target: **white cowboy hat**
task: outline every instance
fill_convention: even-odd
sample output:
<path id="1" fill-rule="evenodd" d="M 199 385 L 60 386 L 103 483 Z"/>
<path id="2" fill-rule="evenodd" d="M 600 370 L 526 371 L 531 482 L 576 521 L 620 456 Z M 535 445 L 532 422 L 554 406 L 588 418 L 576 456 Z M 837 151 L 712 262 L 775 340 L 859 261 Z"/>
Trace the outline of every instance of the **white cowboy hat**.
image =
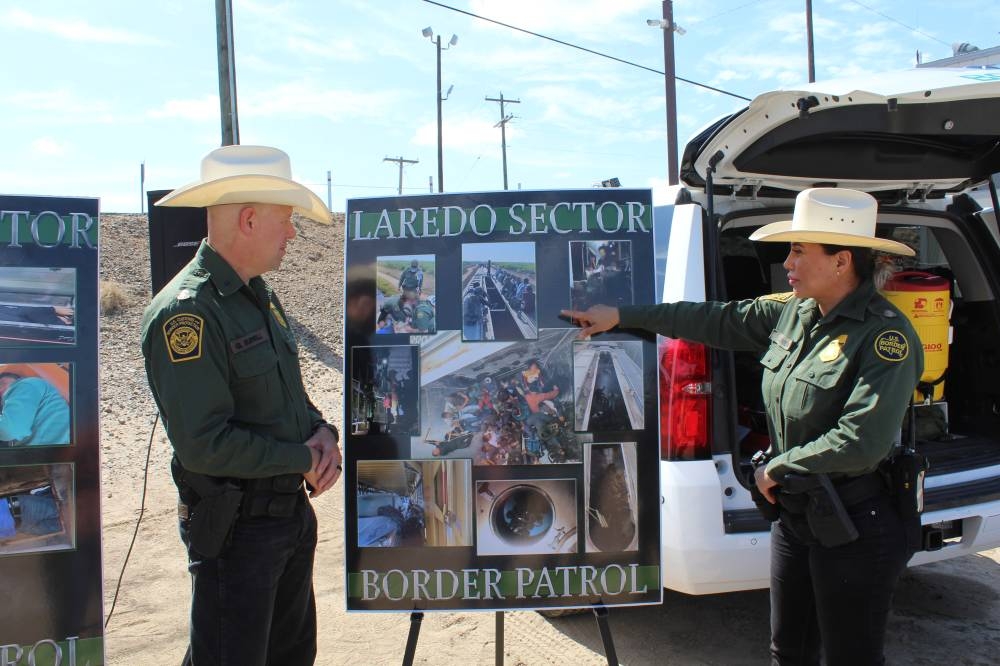
<path id="1" fill-rule="evenodd" d="M 297 212 L 316 221 L 326 224 L 332 223 L 332 216 L 323 201 L 308 188 L 292 180 L 289 156 L 279 149 L 264 146 L 230 145 L 215 149 L 201 160 L 201 179 L 174 190 L 155 204 L 161 206 L 184 207 L 204 207 L 223 204 L 245 203 L 273 204 L 291 206 Z"/>
<path id="2" fill-rule="evenodd" d="M 792 219 L 768 224 L 750 234 L 750 240 L 768 242 L 803 242 L 868 248 L 894 254 L 915 256 L 914 250 L 900 242 L 876 237 L 877 202 L 871 194 L 855 190 L 835 188 L 812 188 L 801 191 L 797 196 Z"/>

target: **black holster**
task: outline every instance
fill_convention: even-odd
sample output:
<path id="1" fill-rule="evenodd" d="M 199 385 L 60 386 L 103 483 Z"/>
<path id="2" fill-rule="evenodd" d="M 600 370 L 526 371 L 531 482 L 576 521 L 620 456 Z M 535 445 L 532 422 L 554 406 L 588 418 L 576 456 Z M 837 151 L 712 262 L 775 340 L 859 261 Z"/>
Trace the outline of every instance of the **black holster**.
<path id="1" fill-rule="evenodd" d="M 232 479 L 208 476 L 184 470 L 175 456 L 171 468 L 183 502 L 188 508 L 188 518 L 187 533 L 190 545 L 194 550 L 208 558 L 215 558 L 221 555 L 229 541 L 233 526 L 238 518 L 244 490 Z"/>
<path id="2" fill-rule="evenodd" d="M 924 479 L 930 464 L 924 456 L 911 449 L 904 448 L 883 463 L 880 469 L 885 477 L 902 519 L 908 551 L 913 553 L 923 549 L 923 532 L 921 522 L 923 508 Z"/>
<path id="3" fill-rule="evenodd" d="M 784 475 L 781 484 L 782 490 L 778 497 L 781 504 L 793 513 L 804 513 L 812 535 L 823 547 L 835 547 L 849 543 L 857 539 L 859 534 L 836 489 L 827 474 L 813 474 L 805 475 L 789 473 Z"/>
<path id="4" fill-rule="evenodd" d="M 755 470 L 750 470 L 747 480 L 747 484 L 753 501 L 759 513 L 769 522 L 774 522 L 778 520 L 780 516 L 780 506 L 776 503 L 772 503 L 768 501 L 758 488 L 755 477 Z"/>

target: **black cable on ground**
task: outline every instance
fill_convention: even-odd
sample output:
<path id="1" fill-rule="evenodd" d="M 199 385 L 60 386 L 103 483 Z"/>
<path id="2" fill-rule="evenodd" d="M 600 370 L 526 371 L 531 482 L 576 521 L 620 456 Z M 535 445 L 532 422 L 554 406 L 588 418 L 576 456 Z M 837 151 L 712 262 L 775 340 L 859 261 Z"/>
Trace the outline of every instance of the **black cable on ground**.
<path id="1" fill-rule="evenodd" d="M 104 624 L 104 628 L 106 629 L 113 615 L 119 594 L 125 571 L 132 551 L 134 546 L 144 512 L 146 498 L 149 467 L 153 437 L 158 421 L 159 415 L 157 411 L 151 430 L 144 469 L 140 508 L 138 517 L 133 535 L 120 572 L 111 606 Z"/>

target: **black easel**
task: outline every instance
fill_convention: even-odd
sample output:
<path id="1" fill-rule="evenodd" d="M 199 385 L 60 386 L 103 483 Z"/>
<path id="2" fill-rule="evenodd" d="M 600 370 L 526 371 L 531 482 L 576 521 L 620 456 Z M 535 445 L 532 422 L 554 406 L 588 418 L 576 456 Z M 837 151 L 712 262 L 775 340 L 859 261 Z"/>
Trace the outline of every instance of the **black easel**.
<path id="1" fill-rule="evenodd" d="M 592 609 L 600 631 L 608 666 L 619 666 L 616 652 L 608 620 L 609 612 L 607 606 L 599 605 Z M 410 626 L 403 661 L 403 666 L 412 666 L 418 637 L 423 617 L 423 612 L 413 612 L 410 616 Z M 495 611 L 495 662 L 496 666 L 503 666 L 504 660 L 504 611 Z"/>

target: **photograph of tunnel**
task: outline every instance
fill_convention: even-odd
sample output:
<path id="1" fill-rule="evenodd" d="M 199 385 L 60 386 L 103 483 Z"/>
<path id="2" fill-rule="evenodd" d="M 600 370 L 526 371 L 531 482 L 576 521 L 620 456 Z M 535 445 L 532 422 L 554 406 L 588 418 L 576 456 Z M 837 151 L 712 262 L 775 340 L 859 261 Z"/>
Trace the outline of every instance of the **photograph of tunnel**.
<path id="1" fill-rule="evenodd" d="M 506 341 L 535 339 L 538 333 L 537 328 L 536 299 L 537 294 L 535 244 L 531 242 L 469 243 L 462 246 L 462 340 L 467 341 Z"/>
<path id="2" fill-rule="evenodd" d="M 576 481 L 572 479 L 481 480 L 476 483 L 477 555 L 507 555 L 573 553 L 577 552 L 577 520 Z"/>
<path id="3" fill-rule="evenodd" d="M 378 257 L 376 263 L 376 334 L 406 333 L 411 334 L 433 334 L 436 330 L 435 256 L 431 254 L 419 255 L 393 256 Z"/>
<path id="4" fill-rule="evenodd" d="M 569 241 L 571 302 L 573 310 L 585 310 L 596 303 L 617 307 L 633 304 L 632 259 L 632 241 Z"/>
<path id="5" fill-rule="evenodd" d="M 586 552 L 613 552 L 634 551 L 638 549 L 637 471 L 636 442 L 618 443 L 596 443 L 585 446 L 584 472 L 586 513 Z"/>
<path id="6" fill-rule="evenodd" d="M 471 467 L 468 461 L 457 460 L 439 461 L 381 461 L 370 460 L 357 462 L 357 495 L 358 547 L 451 547 L 472 545 Z"/>
<path id="7" fill-rule="evenodd" d="M 0 467 L 0 556 L 36 552 L 73 549 L 75 545 L 75 501 L 73 464 L 68 463 Z"/>
<path id="8" fill-rule="evenodd" d="M 399 435 L 409 436 L 419 434 L 419 404 L 418 347 L 409 345 L 390 346 L 353 347 L 351 362 L 351 433 L 355 435 Z"/>
<path id="9" fill-rule="evenodd" d="M 76 272 L 75 268 L 23 267 L 0 267 L 0 347 L 60 345 L 73 345 L 76 341 Z"/>
<path id="10" fill-rule="evenodd" d="M 591 436 L 573 431 L 572 348 L 577 329 L 541 329 L 537 340 L 501 343 L 463 344 L 457 332 L 442 332 L 426 340 L 420 347 L 421 379 L 421 434 L 411 439 L 410 449 L 412 458 L 471 458 L 474 465 L 518 465 L 576 463 L 582 462 L 582 443 L 593 440 Z"/>
<path id="11" fill-rule="evenodd" d="M 643 362 L 641 341 L 600 341 L 575 341 L 573 349 L 574 387 L 576 397 L 575 414 L 575 428 L 579 431 L 601 432 L 629 430 L 640 430 L 644 428 Z"/>
<path id="12" fill-rule="evenodd" d="M 73 367 L 71 363 L 15 363 L 11 364 L 0 364 L 0 449 L 5 447 L 64 446 L 71 444 L 71 394 Z"/>

